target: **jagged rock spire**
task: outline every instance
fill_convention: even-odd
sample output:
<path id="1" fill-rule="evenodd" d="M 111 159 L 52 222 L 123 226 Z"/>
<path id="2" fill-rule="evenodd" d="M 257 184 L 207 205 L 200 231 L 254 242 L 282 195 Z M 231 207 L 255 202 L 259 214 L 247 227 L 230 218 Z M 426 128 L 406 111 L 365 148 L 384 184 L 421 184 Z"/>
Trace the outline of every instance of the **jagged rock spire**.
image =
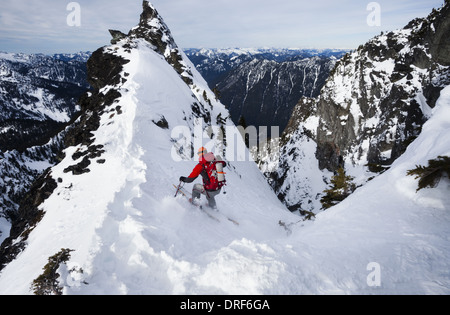
<path id="1" fill-rule="evenodd" d="M 129 32 L 128 36 L 132 38 L 143 38 L 154 46 L 159 53 L 165 56 L 170 54 L 170 50 L 178 48 L 174 41 L 171 33 L 169 29 L 155 8 L 147 1 L 143 1 L 143 12 L 141 13 L 139 25 L 135 27 Z"/>
<path id="2" fill-rule="evenodd" d="M 155 51 L 164 56 L 168 63 L 173 66 L 177 72 L 188 85 L 192 84 L 192 73 L 184 62 L 178 46 L 177 46 L 169 29 L 162 18 L 152 4 L 145 0 L 143 2 L 143 12 L 141 13 L 139 25 L 131 29 L 127 35 L 119 31 L 113 30 L 109 30 L 113 38 L 111 43 L 115 44 L 124 39 L 132 40 L 135 39 L 144 39 L 153 46 Z"/>

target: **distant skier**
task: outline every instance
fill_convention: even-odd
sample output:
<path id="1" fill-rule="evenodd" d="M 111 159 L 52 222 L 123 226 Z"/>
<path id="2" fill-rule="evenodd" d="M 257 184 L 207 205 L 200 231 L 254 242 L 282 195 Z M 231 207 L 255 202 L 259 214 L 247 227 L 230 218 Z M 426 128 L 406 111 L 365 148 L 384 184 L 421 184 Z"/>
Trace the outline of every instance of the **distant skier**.
<path id="1" fill-rule="evenodd" d="M 180 177 L 180 182 L 191 183 L 200 175 L 202 176 L 203 184 L 195 184 L 192 191 L 192 197 L 191 202 L 200 198 L 202 193 L 206 196 L 209 206 L 214 209 L 217 209 L 215 198 L 220 192 L 223 185 L 225 185 L 225 179 L 223 169 L 226 165 L 226 162 L 222 161 L 218 161 L 212 152 L 208 153 L 204 147 L 202 147 L 198 150 L 199 162 L 195 167 L 189 177 Z"/>

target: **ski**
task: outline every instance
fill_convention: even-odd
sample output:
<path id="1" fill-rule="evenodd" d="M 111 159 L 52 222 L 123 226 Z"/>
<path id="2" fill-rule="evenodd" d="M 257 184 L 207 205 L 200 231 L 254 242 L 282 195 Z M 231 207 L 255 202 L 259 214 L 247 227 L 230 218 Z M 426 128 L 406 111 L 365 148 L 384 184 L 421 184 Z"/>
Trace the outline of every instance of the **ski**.
<path id="1" fill-rule="evenodd" d="M 226 218 L 234 224 L 238 226 L 240 225 L 239 222 L 231 218 L 228 217 Z"/>
<path id="2" fill-rule="evenodd" d="M 202 205 L 190 200 L 190 198 L 187 194 L 192 195 L 182 188 L 179 184 L 179 186 L 173 185 L 177 190 L 177 192 L 175 196 L 179 193 L 180 193 L 186 198 L 187 198 L 191 205 L 195 206 L 208 216 L 210 218 L 218 222 L 220 222 L 220 220 L 216 217 L 211 214 L 204 209 Z"/>
<path id="3" fill-rule="evenodd" d="M 214 220 L 218 222 L 220 222 L 220 220 L 216 217 L 211 214 L 206 210 L 203 208 L 204 207 L 200 205 L 198 206 L 201 211 L 203 212 L 209 217 Z M 193 202 L 192 204 L 194 204 Z"/>
<path id="4" fill-rule="evenodd" d="M 238 226 L 239 226 L 239 222 L 219 212 L 216 213 L 221 216 L 222 216 L 229 221 Z M 205 211 L 208 215 L 209 214 L 208 210 L 204 209 L 201 210 Z"/>
<path id="5" fill-rule="evenodd" d="M 177 190 L 175 196 L 179 193 L 180 193 L 189 200 L 191 204 L 197 207 L 198 208 L 212 219 L 216 220 L 216 221 L 220 222 L 220 221 L 217 217 L 212 214 L 207 210 L 200 204 L 198 204 L 194 201 L 191 202 L 190 199 L 192 199 L 188 196 L 192 196 L 192 194 L 186 191 L 182 186 L 173 184 L 173 185 Z M 223 216 L 229 221 L 238 226 L 240 225 L 239 222 L 223 214 L 219 213 L 217 213 Z"/>
<path id="6" fill-rule="evenodd" d="M 240 225 L 239 222 L 227 216 L 224 216 L 228 219 L 227 220 L 238 226 Z"/>

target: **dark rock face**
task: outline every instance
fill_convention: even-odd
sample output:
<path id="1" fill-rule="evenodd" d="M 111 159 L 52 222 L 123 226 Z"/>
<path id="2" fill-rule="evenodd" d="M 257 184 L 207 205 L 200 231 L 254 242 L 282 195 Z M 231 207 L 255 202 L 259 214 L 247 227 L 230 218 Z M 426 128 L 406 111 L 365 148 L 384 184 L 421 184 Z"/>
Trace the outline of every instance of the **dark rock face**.
<path id="1" fill-rule="evenodd" d="M 39 210 L 38 206 L 49 197 L 57 186 L 56 181 L 51 176 L 50 170 L 48 170 L 36 180 L 29 191 L 24 197 L 20 204 L 18 215 L 13 219 L 10 235 L 0 246 L 0 271 L 21 252 L 25 248 L 29 233 L 33 230 L 36 225 L 42 218 L 44 214 L 43 211 Z"/>
<path id="2" fill-rule="evenodd" d="M 295 105 L 302 96 L 317 97 L 336 61 L 336 58 L 318 57 L 313 57 L 308 59 L 279 62 L 268 60 L 253 60 L 242 64 L 237 68 L 231 71 L 217 86 L 221 95 L 220 100 L 227 105 L 234 123 L 238 123 L 240 118 L 244 117 L 248 125 L 258 126 L 279 126 L 281 132 L 285 129 Z"/>
<path id="3" fill-rule="evenodd" d="M 116 30 L 109 30 L 110 34 L 111 34 L 112 38 L 110 42 L 114 45 L 118 43 L 121 40 L 127 37 L 128 36 L 120 31 Z"/>
<path id="4" fill-rule="evenodd" d="M 65 147 L 81 145 L 88 148 L 76 152 L 72 157 L 75 162 L 78 158 L 83 157 L 82 161 L 68 167 L 63 172 L 72 172 L 73 175 L 80 175 L 90 171 L 88 167 L 91 163 L 90 159 L 98 159 L 104 152 L 101 145 L 92 145 L 95 139 L 92 132 L 98 129 L 100 125 L 100 117 L 104 112 L 105 108 L 113 104 L 121 95 L 116 89 L 109 89 L 105 94 L 99 91 L 106 86 L 116 86 L 127 80 L 121 76 L 123 66 L 130 61 L 112 54 L 102 48 L 93 53 L 87 64 L 88 72 L 88 80 L 94 90 L 86 93 L 80 98 L 81 114 L 76 123 L 68 131 L 64 140 Z M 120 114 L 120 108 L 115 108 L 115 113 Z"/>
<path id="5" fill-rule="evenodd" d="M 450 66 L 450 38 L 449 34 L 450 26 L 450 21 L 449 16 L 450 6 L 449 1 L 445 1 L 444 7 L 439 10 L 434 10 L 427 19 L 418 19 L 414 20 L 407 25 L 406 28 L 422 23 L 419 31 L 414 39 L 419 43 L 421 42 L 421 38 L 427 43 L 430 53 L 438 64 L 445 66 Z"/>
<path id="6" fill-rule="evenodd" d="M 95 91 L 85 93 L 79 101 L 82 111 L 78 122 L 75 127 L 69 130 L 65 138 L 65 147 L 81 144 L 88 146 L 92 144 L 93 131 L 98 129 L 100 116 L 103 112 L 102 110 L 107 106 L 112 105 L 116 99 L 122 95 L 116 90 L 110 89 L 105 95 L 98 90 L 107 85 L 116 85 L 121 83 L 123 79 L 120 75 L 124 65 L 130 61 L 109 53 L 102 48 L 93 53 L 87 64 L 88 72 L 88 80 Z"/>

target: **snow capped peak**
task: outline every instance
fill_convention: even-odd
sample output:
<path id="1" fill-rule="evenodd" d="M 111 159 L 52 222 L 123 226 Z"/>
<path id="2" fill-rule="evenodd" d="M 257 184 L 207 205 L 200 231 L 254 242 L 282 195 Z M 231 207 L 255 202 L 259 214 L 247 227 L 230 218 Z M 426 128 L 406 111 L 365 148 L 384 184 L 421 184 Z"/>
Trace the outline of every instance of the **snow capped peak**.
<path id="1" fill-rule="evenodd" d="M 169 29 L 155 8 L 147 1 L 143 1 L 143 11 L 140 17 L 140 21 L 138 25 L 131 30 L 129 34 L 132 38 L 142 38 L 153 44 L 161 53 L 165 54 L 165 47 L 170 46 L 167 48 L 172 49 L 177 48 Z"/>
<path id="2" fill-rule="evenodd" d="M 164 57 L 174 68 L 187 84 L 193 84 L 191 69 L 183 59 L 183 53 L 178 47 L 174 40 L 169 28 L 168 28 L 163 19 L 151 3 L 147 1 L 143 1 L 143 11 L 140 17 L 140 21 L 138 25 L 130 30 L 127 36 L 119 31 L 109 30 L 113 38 L 112 44 L 119 43 L 125 47 L 129 48 L 136 44 L 136 39 L 143 39 L 151 45 L 155 51 L 164 56 Z"/>

